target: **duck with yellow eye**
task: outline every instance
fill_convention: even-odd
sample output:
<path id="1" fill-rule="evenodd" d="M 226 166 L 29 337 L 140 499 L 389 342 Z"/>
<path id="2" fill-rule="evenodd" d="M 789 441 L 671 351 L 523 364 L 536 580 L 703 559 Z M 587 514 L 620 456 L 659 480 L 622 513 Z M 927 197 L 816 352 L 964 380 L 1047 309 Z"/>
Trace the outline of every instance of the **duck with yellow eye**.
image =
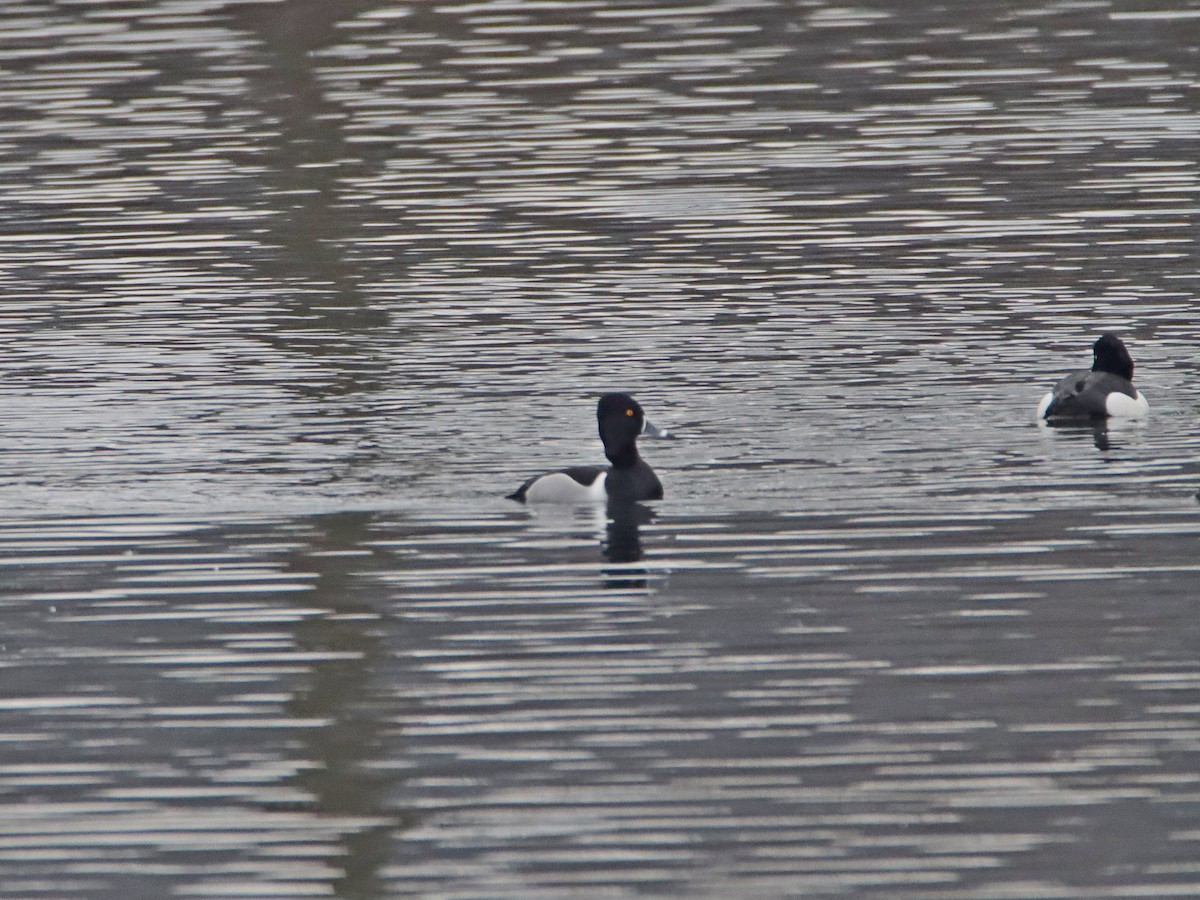
<path id="1" fill-rule="evenodd" d="M 577 466 L 536 476 L 526 482 L 508 498 L 523 502 L 577 503 L 607 501 L 636 501 L 661 499 L 663 495 L 662 485 L 652 469 L 639 455 L 636 442 L 640 435 L 665 436 L 645 418 L 642 408 L 632 397 L 623 393 L 607 393 L 600 398 L 597 409 L 599 432 L 610 466 Z"/>

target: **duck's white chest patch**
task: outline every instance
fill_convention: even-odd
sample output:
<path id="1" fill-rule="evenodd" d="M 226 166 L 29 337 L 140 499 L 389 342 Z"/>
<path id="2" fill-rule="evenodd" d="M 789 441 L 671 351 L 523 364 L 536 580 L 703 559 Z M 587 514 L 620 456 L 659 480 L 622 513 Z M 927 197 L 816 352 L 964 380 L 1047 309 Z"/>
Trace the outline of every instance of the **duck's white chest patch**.
<path id="1" fill-rule="evenodd" d="M 1110 393 L 1105 399 L 1105 407 L 1109 416 L 1115 418 L 1139 418 L 1148 415 L 1149 411 L 1148 403 L 1144 396 L 1137 390 L 1135 398 L 1119 392 Z"/>
<path id="2" fill-rule="evenodd" d="M 1038 405 L 1036 416 L 1039 419 L 1043 419 L 1047 410 L 1054 398 L 1054 393 L 1052 392 L 1047 392 Z"/>
<path id="3" fill-rule="evenodd" d="M 573 503 L 603 501 L 607 498 L 605 487 L 607 473 L 601 472 L 590 485 L 584 485 L 564 473 L 556 472 L 540 477 L 530 485 L 526 492 L 525 499 L 530 502 L 546 502 Z"/>

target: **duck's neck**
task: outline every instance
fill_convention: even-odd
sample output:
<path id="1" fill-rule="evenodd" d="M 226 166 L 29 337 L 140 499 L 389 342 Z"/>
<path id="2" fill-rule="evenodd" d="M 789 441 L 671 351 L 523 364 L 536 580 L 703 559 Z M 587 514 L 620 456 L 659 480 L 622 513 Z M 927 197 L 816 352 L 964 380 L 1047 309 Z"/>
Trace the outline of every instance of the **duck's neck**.
<path id="1" fill-rule="evenodd" d="M 1107 361 L 1103 363 L 1097 361 L 1093 366 L 1093 371 L 1106 372 L 1123 378 L 1132 381 L 1133 371 L 1132 363 L 1127 365 L 1118 361 Z"/>
<path id="2" fill-rule="evenodd" d="M 633 468 L 641 460 L 635 444 L 631 444 L 626 447 L 618 449 L 611 449 L 606 447 L 605 452 L 606 456 L 612 464 L 614 468 L 621 469 Z"/>

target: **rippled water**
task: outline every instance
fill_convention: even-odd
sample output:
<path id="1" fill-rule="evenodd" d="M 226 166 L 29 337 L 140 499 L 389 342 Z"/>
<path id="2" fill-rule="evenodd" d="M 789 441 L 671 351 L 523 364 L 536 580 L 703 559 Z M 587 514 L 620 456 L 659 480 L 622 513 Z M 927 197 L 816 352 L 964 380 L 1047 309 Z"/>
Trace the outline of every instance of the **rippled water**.
<path id="1" fill-rule="evenodd" d="M 0 441 L 0 600 L 7 620 L 0 646 L 0 897 L 776 897 L 1081 898 L 1200 896 L 1200 634 L 1191 605 L 1200 590 L 1196 285 L 1200 118 L 1196 4 L 704 2 L 684 5 L 516 0 L 434 3 L 33 0 L 0 8 Z M 677 438 L 643 445 L 667 488 L 665 501 L 632 511 L 529 510 L 501 499 L 535 470 L 598 459 L 594 397 L 627 389 Z M 1154 414 L 1141 426 L 1047 429 L 1032 422 L 1037 399 L 1063 372 L 1088 365 L 1090 341 L 1106 328 L 1126 337 Z"/>

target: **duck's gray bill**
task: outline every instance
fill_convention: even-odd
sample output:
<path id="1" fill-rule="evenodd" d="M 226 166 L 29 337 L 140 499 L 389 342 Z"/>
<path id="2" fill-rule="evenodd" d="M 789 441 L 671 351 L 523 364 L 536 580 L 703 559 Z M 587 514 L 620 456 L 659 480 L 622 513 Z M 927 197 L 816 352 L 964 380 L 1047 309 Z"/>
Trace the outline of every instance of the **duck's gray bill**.
<path id="1" fill-rule="evenodd" d="M 652 423 L 649 419 L 645 419 L 643 428 L 641 434 L 647 438 L 668 439 L 674 437 L 668 430 L 659 428 Z"/>

